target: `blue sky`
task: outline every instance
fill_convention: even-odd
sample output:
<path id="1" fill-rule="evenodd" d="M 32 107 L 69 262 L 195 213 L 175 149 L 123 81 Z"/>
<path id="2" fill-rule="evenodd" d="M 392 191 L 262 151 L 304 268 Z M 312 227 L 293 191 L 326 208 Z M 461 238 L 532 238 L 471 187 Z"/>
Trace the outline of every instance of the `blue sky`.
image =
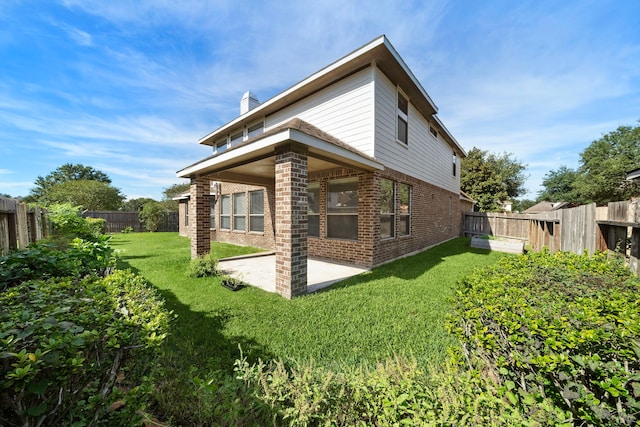
<path id="1" fill-rule="evenodd" d="M 640 1 L 371 1 L 327 0 L 303 1 L 87 0 L 2 0 L 0 7 L 0 193 L 25 197 L 39 174 L 44 176 L 65 163 L 80 163 L 104 171 L 128 198 L 149 197 L 160 199 L 163 189 L 180 181 L 174 172 L 210 154 L 210 148 L 198 145 L 196 140 L 237 116 L 241 94 L 250 89 L 262 102 L 380 35 L 385 33 L 438 106 L 440 118 L 466 150 L 476 147 L 496 153 L 509 152 L 527 166 L 529 198 L 535 198 L 546 173 L 561 166 L 578 167 L 579 155 L 589 143 L 621 125 L 637 125 L 640 118 Z"/>

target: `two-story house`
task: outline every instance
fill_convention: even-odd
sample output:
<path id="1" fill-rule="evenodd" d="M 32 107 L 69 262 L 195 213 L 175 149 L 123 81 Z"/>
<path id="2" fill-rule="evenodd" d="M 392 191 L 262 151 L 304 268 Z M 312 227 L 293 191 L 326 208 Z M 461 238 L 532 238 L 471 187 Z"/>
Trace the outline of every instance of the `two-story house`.
<path id="1" fill-rule="evenodd" d="M 188 223 L 184 231 L 191 239 L 191 252 L 193 257 L 209 252 L 211 239 L 272 249 L 276 255 L 276 290 L 287 298 L 307 292 L 307 256 L 370 267 L 413 253 L 460 235 L 461 231 L 461 212 L 472 207 L 460 191 L 460 162 L 466 153 L 439 119 L 434 102 L 385 36 L 381 36 L 261 104 L 249 91 L 242 99 L 240 116 L 202 138 L 198 143 L 212 146 L 212 155 L 179 171 L 177 176 L 191 179 L 190 192 L 182 206 L 181 222 Z"/>

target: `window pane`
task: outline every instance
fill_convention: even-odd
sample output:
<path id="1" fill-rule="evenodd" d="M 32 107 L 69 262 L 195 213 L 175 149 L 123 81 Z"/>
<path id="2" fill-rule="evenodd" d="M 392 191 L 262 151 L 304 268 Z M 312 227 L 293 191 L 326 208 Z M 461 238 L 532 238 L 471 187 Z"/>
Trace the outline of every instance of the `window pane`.
<path id="1" fill-rule="evenodd" d="M 401 236 L 409 235 L 410 233 L 410 216 L 408 215 L 401 215 L 399 219 L 400 219 L 400 223 L 398 233 Z"/>
<path id="2" fill-rule="evenodd" d="M 308 214 L 316 214 L 320 213 L 320 189 L 318 183 L 308 184 Z"/>
<path id="3" fill-rule="evenodd" d="M 250 192 L 250 214 L 254 215 L 255 214 L 264 214 L 264 199 L 263 190 L 255 191 Z"/>
<path id="4" fill-rule="evenodd" d="M 250 219 L 250 231 L 257 232 L 264 232 L 264 217 L 262 216 L 251 216 Z"/>
<path id="5" fill-rule="evenodd" d="M 355 180 L 341 181 L 329 181 L 328 186 L 327 209 L 329 213 L 358 213 L 358 182 L 356 178 Z"/>
<path id="6" fill-rule="evenodd" d="M 214 148 L 214 152 L 219 154 L 227 149 L 227 145 L 226 140 L 224 141 L 218 142 Z"/>
<path id="7" fill-rule="evenodd" d="M 399 184 L 399 197 L 400 207 L 399 212 L 402 214 L 410 213 L 410 186 L 405 184 Z"/>
<path id="8" fill-rule="evenodd" d="M 327 215 L 327 234 L 329 238 L 333 238 L 357 240 L 358 234 L 358 215 Z"/>
<path id="9" fill-rule="evenodd" d="M 407 133 L 408 135 L 408 128 L 407 123 L 403 118 L 399 117 L 398 118 L 398 134 L 397 136 L 398 140 L 406 144 L 407 144 L 408 138 Z"/>
<path id="10" fill-rule="evenodd" d="M 314 237 L 319 237 L 319 225 L 320 223 L 319 218 L 320 220 L 319 215 L 309 215 L 308 218 L 308 235 Z"/>
<path id="11" fill-rule="evenodd" d="M 245 213 L 245 193 L 234 193 L 233 196 L 233 211 L 234 215 L 244 215 Z"/>
<path id="12" fill-rule="evenodd" d="M 230 213 L 230 196 L 228 195 L 225 195 L 221 196 L 221 214 L 224 215 L 229 215 Z"/>
<path id="13" fill-rule="evenodd" d="M 230 217 L 228 216 L 222 216 L 221 214 L 220 221 L 220 228 L 223 229 L 230 229 Z"/>
<path id="14" fill-rule="evenodd" d="M 394 213 L 394 182 L 390 180 L 386 179 L 381 179 L 381 214 L 385 214 Z"/>
<path id="15" fill-rule="evenodd" d="M 381 238 L 390 238 L 395 236 L 395 232 L 394 230 L 395 226 L 394 222 L 394 215 L 382 215 L 380 219 L 380 234 Z"/>
<path id="16" fill-rule="evenodd" d="M 241 231 L 246 229 L 246 220 L 245 216 L 234 216 L 233 219 L 233 229 Z"/>
<path id="17" fill-rule="evenodd" d="M 399 196 L 399 200 L 400 204 L 399 208 L 400 218 L 399 216 L 400 223 L 398 233 L 400 236 L 409 235 L 410 233 L 411 202 L 411 186 L 404 184 L 398 184 Z"/>
<path id="18" fill-rule="evenodd" d="M 399 93 L 398 94 L 398 109 L 404 113 L 405 115 L 408 114 L 408 100 L 403 96 Z"/>
<path id="19" fill-rule="evenodd" d="M 249 138 L 262 134 L 264 129 L 264 125 L 262 122 L 248 128 L 248 138 Z"/>
<path id="20" fill-rule="evenodd" d="M 210 196 L 210 228 L 215 228 L 215 204 L 216 200 L 214 196 Z"/>
<path id="21" fill-rule="evenodd" d="M 230 140 L 230 144 L 232 147 L 242 142 L 243 138 L 243 134 L 244 133 L 240 132 L 236 134 L 231 136 Z"/>

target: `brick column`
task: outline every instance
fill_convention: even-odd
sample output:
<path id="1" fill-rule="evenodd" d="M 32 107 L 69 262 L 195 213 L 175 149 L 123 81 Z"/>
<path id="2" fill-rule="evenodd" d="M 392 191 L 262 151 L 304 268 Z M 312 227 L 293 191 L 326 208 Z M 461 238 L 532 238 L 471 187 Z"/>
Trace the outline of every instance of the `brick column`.
<path id="1" fill-rule="evenodd" d="M 306 148 L 289 146 L 281 149 L 276 153 L 275 170 L 275 192 L 276 196 L 275 215 L 276 291 L 281 295 L 289 299 L 295 296 L 305 294 L 307 290 L 307 179 L 308 172 Z"/>
<path id="2" fill-rule="evenodd" d="M 202 177 L 191 178 L 190 189 L 190 199 L 188 203 L 188 213 L 189 217 L 188 232 L 191 242 L 191 258 L 195 258 L 200 255 L 208 254 L 210 250 L 210 183 L 209 179 Z"/>

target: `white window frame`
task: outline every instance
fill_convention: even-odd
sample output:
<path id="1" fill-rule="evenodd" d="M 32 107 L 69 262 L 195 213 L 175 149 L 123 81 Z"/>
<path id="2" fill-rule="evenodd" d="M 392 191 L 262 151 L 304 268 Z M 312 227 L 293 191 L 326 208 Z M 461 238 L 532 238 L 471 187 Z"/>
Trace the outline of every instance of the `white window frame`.
<path id="1" fill-rule="evenodd" d="M 353 178 L 348 178 L 329 180 L 327 183 L 327 203 L 326 216 L 327 238 L 332 239 L 336 239 L 354 241 L 358 240 L 359 217 L 358 200 L 355 206 L 355 212 L 351 211 L 343 212 L 333 212 L 329 205 L 332 192 L 331 190 L 331 186 L 337 184 L 356 183 L 356 190 L 357 201 L 359 198 L 359 181 L 357 177 Z M 330 218 L 338 216 L 348 216 L 356 218 L 356 228 L 354 237 L 338 237 L 332 233 Z M 350 207 L 348 206 L 340 206 L 340 202 L 339 199 L 335 207 L 335 208 L 342 207 Z"/>
<path id="2" fill-rule="evenodd" d="M 248 227 L 250 232 L 257 233 L 264 233 L 264 190 L 256 190 L 248 192 L 249 210 L 249 223 Z M 257 193 L 262 193 L 262 203 L 259 207 L 260 213 L 254 213 L 254 207 L 256 207 L 253 201 L 252 194 Z M 252 228 L 253 224 L 252 219 L 256 218 L 262 218 L 262 230 L 253 230 Z"/>
<path id="3" fill-rule="evenodd" d="M 221 230 L 231 230 L 231 194 L 225 194 L 220 196 L 220 201 L 221 205 L 220 208 L 219 222 Z M 228 221 L 228 227 L 224 227 L 225 217 Z M 226 207 L 227 209 L 225 214 L 225 200 L 226 202 Z"/>
<path id="4" fill-rule="evenodd" d="M 390 239 L 395 237 L 395 222 L 396 214 L 395 216 L 396 206 L 396 184 L 393 180 L 386 178 L 381 178 L 381 189 L 382 191 L 383 181 L 387 181 L 391 183 L 391 193 L 390 197 L 391 205 L 389 208 L 389 212 L 383 212 L 382 200 L 381 198 L 380 221 L 381 226 L 380 231 L 380 239 Z M 382 217 L 389 218 L 390 230 L 390 235 L 382 235 Z"/>
<path id="5" fill-rule="evenodd" d="M 315 182 L 311 183 L 308 183 L 307 188 L 308 199 L 309 199 L 309 193 L 313 190 L 317 195 L 318 200 L 317 201 L 317 212 L 312 211 L 311 206 L 311 202 L 308 200 L 308 208 L 307 212 L 308 220 L 309 224 L 312 217 L 318 224 L 318 235 L 308 233 L 308 236 L 320 238 L 320 212 L 321 208 L 320 197 L 320 182 Z"/>
<path id="6" fill-rule="evenodd" d="M 259 122 L 247 127 L 246 138 L 247 139 L 248 139 L 261 135 L 264 131 L 264 121 Z"/>
<path id="7" fill-rule="evenodd" d="M 396 141 L 408 147 L 409 139 L 408 141 L 409 133 L 409 122 L 408 118 L 409 110 L 409 99 L 399 88 L 396 92 L 397 95 L 396 100 Z M 404 141 L 399 137 L 400 130 L 399 121 L 402 120 L 405 124 L 405 134 L 404 136 L 406 140 Z M 402 111 L 400 107 L 400 100 L 402 99 L 406 101 L 406 112 Z"/>
<path id="8" fill-rule="evenodd" d="M 216 227 L 216 210 L 215 206 L 217 201 L 214 195 L 210 195 L 210 229 L 215 229 Z"/>
<path id="9" fill-rule="evenodd" d="M 245 232 L 247 229 L 246 206 L 246 192 L 238 192 L 232 194 L 232 230 Z M 237 227 L 236 220 L 244 220 L 244 227 Z M 240 204 L 238 199 L 242 199 Z"/>
<path id="10" fill-rule="evenodd" d="M 412 200 L 412 186 L 408 184 L 402 183 L 397 183 L 398 199 L 398 211 L 399 221 L 402 225 L 402 219 L 405 218 L 407 219 L 408 227 L 406 234 L 403 227 L 398 227 L 396 232 L 399 237 L 411 236 L 411 222 Z M 408 187 L 407 196 L 407 212 L 405 213 L 401 212 L 402 206 L 402 190 L 401 192 L 402 187 Z"/>

